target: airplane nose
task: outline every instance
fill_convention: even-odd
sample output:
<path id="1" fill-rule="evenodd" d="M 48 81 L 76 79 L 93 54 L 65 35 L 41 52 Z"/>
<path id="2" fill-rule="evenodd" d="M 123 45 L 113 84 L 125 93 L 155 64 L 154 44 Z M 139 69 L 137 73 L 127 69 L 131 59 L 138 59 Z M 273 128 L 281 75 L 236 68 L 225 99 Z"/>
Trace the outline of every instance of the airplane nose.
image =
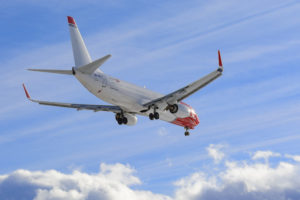
<path id="1" fill-rule="evenodd" d="M 191 113 L 190 114 L 193 120 L 194 127 L 195 126 L 197 126 L 200 122 L 200 121 L 194 109 L 191 109 Z"/>
<path id="2" fill-rule="evenodd" d="M 181 126 L 188 127 L 190 129 L 194 129 L 194 127 L 198 125 L 200 122 L 198 117 L 194 109 L 189 105 L 183 102 L 179 102 L 182 104 L 186 106 L 187 106 L 188 112 L 189 112 L 189 116 L 184 118 L 178 118 L 173 122 L 171 122 Z"/>

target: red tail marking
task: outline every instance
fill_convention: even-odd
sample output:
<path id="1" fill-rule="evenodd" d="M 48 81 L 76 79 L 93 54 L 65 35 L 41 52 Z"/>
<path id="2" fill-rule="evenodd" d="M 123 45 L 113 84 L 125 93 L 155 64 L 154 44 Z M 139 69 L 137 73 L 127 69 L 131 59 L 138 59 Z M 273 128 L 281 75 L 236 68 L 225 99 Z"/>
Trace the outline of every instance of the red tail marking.
<path id="1" fill-rule="evenodd" d="M 221 53 L 220 55 L 220 50 L 218 50 L 218 54 L 219 64 L 220 67 L 224 66 L 222 64 Z"/>
<path id="2" fill-rule="evenodd" d="M 27 98 L 30 99 L 30 95 L 29 95 L 28 91 L 27 91 L 25 86 L 23 82 L 23 87 Z"/>
<path id="3" fill-rule="evenodd" d="M 67 16 L 68 20 L 68 23 L 76 25 L 75 20 L 74 21 L 73 17 L 69 16 Z"/>

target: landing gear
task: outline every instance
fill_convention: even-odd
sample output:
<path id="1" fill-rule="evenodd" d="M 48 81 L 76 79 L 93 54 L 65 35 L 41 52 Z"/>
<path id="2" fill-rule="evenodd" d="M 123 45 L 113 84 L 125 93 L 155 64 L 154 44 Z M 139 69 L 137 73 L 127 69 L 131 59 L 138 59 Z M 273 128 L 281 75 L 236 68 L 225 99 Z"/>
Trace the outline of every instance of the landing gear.
<path id="1" fill-rule="evenodd" d="M 122 121 L 123 119 L 123 124 L 127 124 L 128 123 L 128 119 L 126 117 L 123 117 Z"/>
<path id="2" fill-rule="evenodd" d="M 156 106 L 152 106 L 154 107 L 154 112 L 149 114 L 149 118 L 150 120 L 157 119 L 155 120 L 159 119 L 159 114 L 160 113 L 156 112 L 157 107 Z"/>
<path id="3" fill-rule="evenodd" d="M 154 112 L 154 117 L 156 120 L 159 119 L 159 113 L 158 112 Z"/>
<path id="4" fill-rule="evenodd" d="M 188 130 L 190 129 L 187 127 L 185 127 L 185 131 L 184 135 L 187 136 L 191 135 L 190 134 Z"/>
<path id="5" fill-rule="evenodd" d="M 157 112 L 153 112 L 155 113 L 151 113 L 150 112 L 149 117 L 150 120 L 157 119 L 155 120 L 159 119 L 159 113 Z"/>
<path id="6" fill-rule="evenodd" d="M 117 121 L 119 125 L 126 124 L 128 123 L 128 119 L 125 117 L 123 113 L 117 113 L 115 118 L 116 118 Z"/>
<path id="7" fill-rule="evenodd" d="M 123 121 L 122 118 L 118 118 L 120 119 L 117 119 L 118 124 L 121 125 L 122 125 Z"/>
<path id="8" fill-rule="evenodd" d="M 149 119 L 152 120 L 154 119 L 154 114 L 152 113 L 149 114 Z"/>

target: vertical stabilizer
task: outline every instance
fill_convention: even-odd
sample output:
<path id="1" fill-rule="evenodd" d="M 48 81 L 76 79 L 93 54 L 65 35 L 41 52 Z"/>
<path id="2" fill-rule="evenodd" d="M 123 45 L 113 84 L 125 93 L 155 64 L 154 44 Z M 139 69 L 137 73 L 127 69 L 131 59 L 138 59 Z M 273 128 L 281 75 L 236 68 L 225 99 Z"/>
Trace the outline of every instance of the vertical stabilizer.
<path id="1" fill-rule="evenodd" d="M 90 63 L 91 61 L 90 55 L 89 54 L 84 42 L 82 38 L 78 28 L 73 17 L 69 16 L 68 16 L 68 20 L 70 33 L 72 46 L 74 59 L 75 63 L 75 67 L 77 67 L 85 65 Z"/>

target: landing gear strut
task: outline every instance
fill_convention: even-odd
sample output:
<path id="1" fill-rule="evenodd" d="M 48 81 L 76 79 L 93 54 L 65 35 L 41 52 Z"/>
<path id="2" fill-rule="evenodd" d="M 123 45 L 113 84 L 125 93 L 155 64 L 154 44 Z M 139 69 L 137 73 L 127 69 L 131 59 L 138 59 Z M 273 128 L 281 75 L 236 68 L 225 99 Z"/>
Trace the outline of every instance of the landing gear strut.
<path id="1" fill-rule="evenodd" d="M 190 134 L 188 130 L 190 129 L 187 127 L 185 127 L 185 131 L 184 135 L 187 136 L 191 135 Z"/>
<path id="2" fill-rule="evenodd" d="M 117 122 L 118 122 L 119 125 L 126 124 L 128 123 L 128 119 L 125 117 L 123 113 L 117 113 L 115 117 Z"/>
<path id="3" fill-rule="evenodd" d="M 149 114 L 149 118 L 150 120 L 157 119 L 155 120 L 159 119 L 159 114 L 160 113 L 156 112 L 157 107 L 156 106 L 152 106 L 155 108 L 153 108 L 154 112 Z"/>

